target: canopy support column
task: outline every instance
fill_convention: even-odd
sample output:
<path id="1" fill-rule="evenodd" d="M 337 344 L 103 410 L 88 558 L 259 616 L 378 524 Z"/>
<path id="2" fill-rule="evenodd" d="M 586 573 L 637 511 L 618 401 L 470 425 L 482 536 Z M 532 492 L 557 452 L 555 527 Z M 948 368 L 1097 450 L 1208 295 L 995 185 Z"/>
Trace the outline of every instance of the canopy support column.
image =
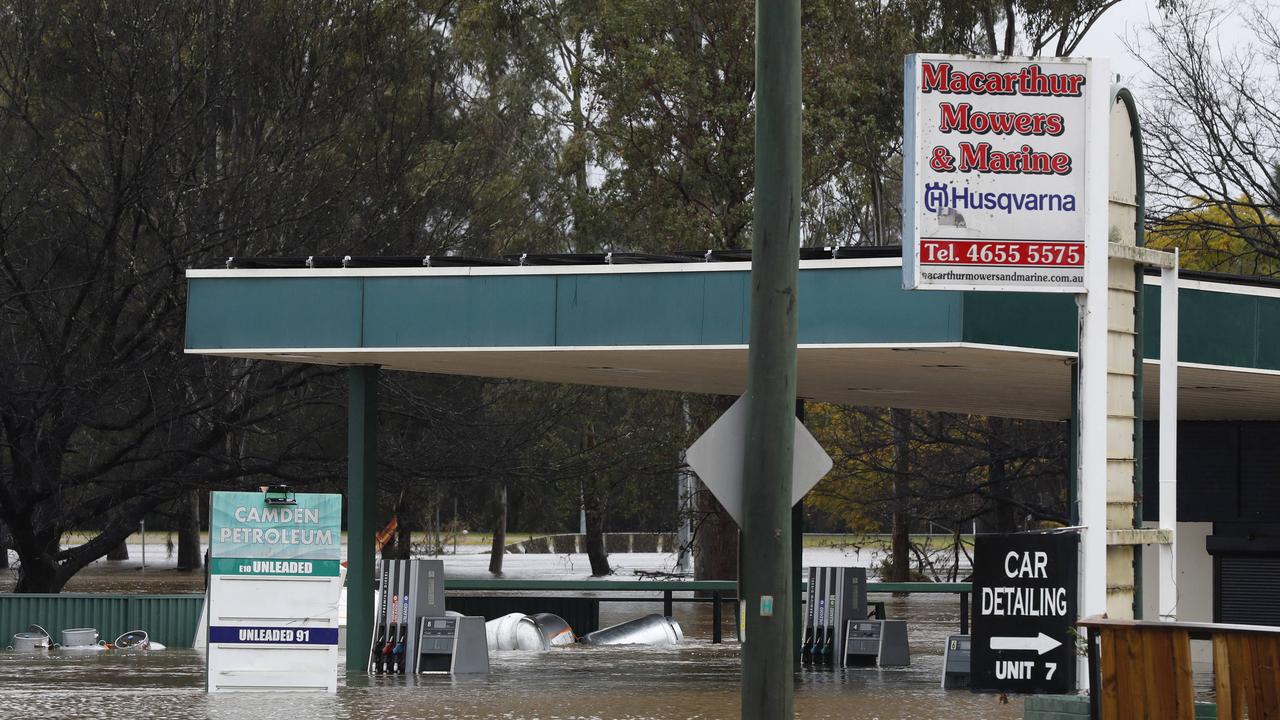
<path id="1" fill-rule="evenodd" d="M 348 596 L 346 666 L 348 673 L 366 673 L 374 621 L 375 518 L 378 494 L 377 463 L 377 386 L 379 370 L 376 366 L 359 366 L 348 369 L 349 390 L 348 409 L 348 476 L 347 480 L 348 508 Z"/>

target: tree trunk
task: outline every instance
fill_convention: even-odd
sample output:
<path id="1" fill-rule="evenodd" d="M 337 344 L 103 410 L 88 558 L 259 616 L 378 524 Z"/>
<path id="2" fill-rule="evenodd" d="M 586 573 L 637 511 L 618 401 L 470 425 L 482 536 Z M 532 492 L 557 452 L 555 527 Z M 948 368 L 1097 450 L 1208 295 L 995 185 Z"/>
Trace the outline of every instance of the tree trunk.
<path id="1" fill-rule="evenodd" d="M 507 524 L 507 487 L 505 481 L 501 481 L 496 488 L 493 505 L 493 536 L 490 555 L 489 572 L 495 576 L 502 576 L 505 551 Z"/>
<path id="2" fill-rule="evenodd" d="M 989 473 L 988 480 L 989 492 L 995 500 L 995 529 L 1000 532 L 1015 532 L 1018 528 L 1017 516 L 1018 509 L 1011 496 L 1012 489 L 1008 485 L 1005 453 L 1004 449 L 1005 443 L 1006 424 L 1004 418 L 990 417 L 988 421 L 987 448 Z"/>
<path id="3" fill-rule="evenodd" d="M 177 569 L 183 571 L 194 571 L 202 568 L 200 495 L 198 491 L 192 490 L 184 493 L 179 501 L 178 516 L 178 548 Z"/>
<path id="4" fill-rule="evenodd" d="M 126 540 L 113 548 L 107 553 L 106 558 L 109 561 L 127 561 L 130 557 Z"/>
<path id="5" fill-rule="evenodd" d="M 399 514 L 398 512 L 397 517 L 402 519 L 398 522 L 394 541 L 395 549 L 395 558 L 406 560 L 411 559 L 412 555 L 412 543 L 413 523 L 410 519 L 412 513 Z"/>
<path id="6" fill-rule="evenodd" d="M 60 535 L 56 536 L 28 537 L 15 536 L 14 540 L 20 551 L 21 561 L 17 583 L 14 589 L 14 593 L 60 593 L 70 576 L 64 575 L 63 570 L 55 558 L 60 549 Z"/>
<path id="7" fill-rule="evenodd" d="M 699 480 L 697 494 L 699 521 L 695 523 L 695 580 L 738 580 L 738 540 L 739 530 L 737 525 L 704 484 Z"/>
<path id="8" fill-rule="evenodd" d="M 910 472 L 911 416 L 909 410 L 899 409 L 891 409 L 891 421 L 895 451 L 894 498 L 892 521 L 892 543 L 891 547 L 892 569 L 891 582 L 905 582 L 910 580 L 909 556 L 910 550 L 909 520 L 910 484 Z"/>
<path id="9" fill-rule="evenodd" d="M 3 523 L 0 523 L 0 569 L 6 569 L 10 567 L 8 554 L 9 542 L 7 531 Z"/>
<path id="10" fill-rule="evenodd" d="M 697 514 L 694 521 L 694 536 L 695 580 L 738 580 L 739 527 L 700 479 L 696 485 L 697 503 Z M 716 420 L 723 415 L 738 398 L 731 396 L 714 396 L 710 398 L 710 408 Z"/>
<path id="11" fill-rule="evenodd" d="M 586 507 L 587 529 L 585 541 L 585 547 L 588 557 L 593 577 L 607 576 L 613 573 L 609 563 L 604 531 L 604 514 L 602 504 L 598 497 L 593 497 Z"/>

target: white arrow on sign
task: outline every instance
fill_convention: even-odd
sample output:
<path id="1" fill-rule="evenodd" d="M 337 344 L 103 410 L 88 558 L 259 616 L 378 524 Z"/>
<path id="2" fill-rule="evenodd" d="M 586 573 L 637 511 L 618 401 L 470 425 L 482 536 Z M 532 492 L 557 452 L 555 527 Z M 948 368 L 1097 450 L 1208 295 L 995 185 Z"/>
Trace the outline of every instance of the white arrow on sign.
<path id="1" fill-rule="evenodd" d="M 744 394 L 700 437 L 686 451 L 685 460 L 712 492 L 732 518 L 741 526 L 743 517 L 742 484 L 748 403 Z M 795 425 L 792 482 L 792 505 L 799 502 L 804 496 L 833 466 L 833 460 L 797 418 Z"/>
<path id="2" fill-rule="evenodd" d="M 992 650 L 1035 650 L 1042 655 L 1062 645 L 1062 642 L 1041 632 L 1037 637 L 991 637 L 990 646 Z"/>

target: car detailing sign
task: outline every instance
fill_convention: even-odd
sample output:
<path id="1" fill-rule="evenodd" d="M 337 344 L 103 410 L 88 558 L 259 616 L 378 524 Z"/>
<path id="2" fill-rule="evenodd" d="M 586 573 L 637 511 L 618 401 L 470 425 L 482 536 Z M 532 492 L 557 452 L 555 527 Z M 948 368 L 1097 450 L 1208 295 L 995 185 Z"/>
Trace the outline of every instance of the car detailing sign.
<path id="1" fill-rule="evenodd" d="M 216 492 L 211 496 L 208 652 L 208 688 L 211 692 L 244 690 L 259 691 L 312 690 L 335 692 L 339 633 L 338 609 L 341 595 L 341 495 L 331 494 Z"/>
<path id="2" fill-rule="evenodd" d="M 964 56 L 912 55 L 906 59 L 905 87 L 903 205 L 904 287 L 927 289 L 1006 290 L 1083 292 L 1086 254 L 1085 187 L 1091 171 L 1085 162 L 1085 143 L 1107 139 L 1086 137 L 1088 113 L 1099 111 L 1087 61 L 1068 59 L 989 59 Z M 1096 169 L 1105 182 L 1105 168 Z"/>
<path id="3" fill-rule="evenodd" d="M 1078 534 L 1052 534 L 979 536 L 974 545 L 973 608 L 970 689 L 1028 693 L 1065 693 L 1074 690 L 1075 657 L 1074 626 L 1077 616 L 1077 572 Z"/>

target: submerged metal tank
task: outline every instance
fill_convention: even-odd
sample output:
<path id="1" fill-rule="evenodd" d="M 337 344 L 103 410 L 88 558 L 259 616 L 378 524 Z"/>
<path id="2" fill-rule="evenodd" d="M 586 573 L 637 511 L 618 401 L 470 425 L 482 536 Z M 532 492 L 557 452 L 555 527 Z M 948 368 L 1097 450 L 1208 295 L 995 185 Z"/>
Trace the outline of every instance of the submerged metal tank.
<path id="1" fill-rule="evenodd" d="M 683 640 L 683 633 L 677 621 L 673 618 L 660 615 L 655 613 L 590 633 L 582 637 L 580 642 L 595 645 L 622 645 L 633 644 L 657 646 L 680 644 Z"/>
<path id="2" fill-rule="evenodd" d="M 61 630 L 61 647 L 66 650 L 90 650 L 100 648 L 98 644 L 99 636 L 98 630 L 93 628 L 74 628 Z"/>
<path id="3" fill-rule="evenodd" d="M 151 650 L 162 650 L 167 648 L 162 644 L 151 640 L 147 632 L 140 630 L 132 630 L 118 637 L 112 645 L 118 649 Z"/>
<path id="4" fill-rule="evenodd" d="M 537 613 L 529 616 L 536 626 L 544 640 L 545 648 L 575 644 L 576 640 L 572 627 L 560 616 L 550 613 Z"/>
<path id="5" fill-rule="evenodd" d="M 556 615 L 548 613 L 541 613 L 530 616 L 520 613 L 512 613 L 486 623 L 486 633 L 489 650 L 543 651 L 555 646 L 572 644 L 575 640 L 572 629 L 563 619 Z"/>
<path id="6" fill-rule="evenodd" d="M 46 649 L 50 647 L 50 638 L 45 634 L 30 632 L 21 632 L 15 634 L 12 639 L 12 649 L 16 651 L 30 651 Z"/>

